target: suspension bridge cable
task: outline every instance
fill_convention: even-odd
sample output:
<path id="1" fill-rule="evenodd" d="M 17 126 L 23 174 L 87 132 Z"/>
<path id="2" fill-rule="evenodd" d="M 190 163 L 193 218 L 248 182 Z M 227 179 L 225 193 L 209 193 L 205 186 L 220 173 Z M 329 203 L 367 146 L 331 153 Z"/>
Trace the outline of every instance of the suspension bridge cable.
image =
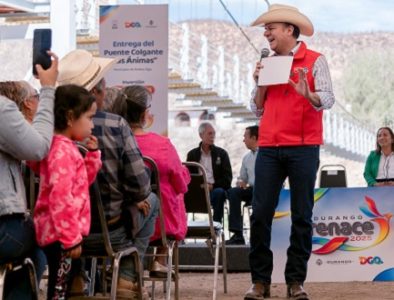
<path id="1" fill-rule="evenodd" d="M 230 17 L 234 23 L 241 32 L 248 42 L 253 48 L 256 52 L 258 54 L 260 54 L 260 50 L 258 50 L 256 46 L 253 43 L 249 37 L 242 28 L 239 24 L 235 18 L 229 10 L 222 0 L 219 0 L 224 9 Z"/>

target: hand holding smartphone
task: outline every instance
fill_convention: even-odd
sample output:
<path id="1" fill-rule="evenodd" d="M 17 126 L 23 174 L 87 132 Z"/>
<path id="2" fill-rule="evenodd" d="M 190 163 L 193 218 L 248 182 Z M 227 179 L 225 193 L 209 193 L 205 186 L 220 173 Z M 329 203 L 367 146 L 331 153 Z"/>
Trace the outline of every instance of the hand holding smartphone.
<path id="1" fill-rule="evenodd" d="M 33 44 L 33 73 L 36 77 L 37 75 L 36 65 L 38 64 L 41 65 L 44 70 L 48 69 L 51 65 L 51 56 L 46 52 L 51 49 L 52 33 L 51 29 L 34 29 Z"/>

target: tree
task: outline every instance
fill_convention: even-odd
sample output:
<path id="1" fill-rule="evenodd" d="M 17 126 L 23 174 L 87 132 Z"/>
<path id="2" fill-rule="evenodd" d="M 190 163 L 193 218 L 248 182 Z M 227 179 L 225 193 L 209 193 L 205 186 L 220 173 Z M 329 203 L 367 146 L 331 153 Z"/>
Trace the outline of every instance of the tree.
<path id="1" fill-rule="evenodd" d="M 394 120 L 394 50 L 384 50 L 380 49 L 379 52 L 365 50 L 353 56 L 344 72 L 343 78 L 344 82 L 344 93 L 346 102 L 351 104 L 353 114 L 363 120 L 369 122 L 378 127 L 388 120 Z"/>

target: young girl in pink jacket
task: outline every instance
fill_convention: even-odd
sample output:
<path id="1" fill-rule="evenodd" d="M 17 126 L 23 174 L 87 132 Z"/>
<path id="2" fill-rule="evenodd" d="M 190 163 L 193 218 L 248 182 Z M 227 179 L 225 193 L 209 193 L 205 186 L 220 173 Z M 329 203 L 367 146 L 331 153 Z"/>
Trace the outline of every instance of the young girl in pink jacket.
<path id="1" fill-rule="evenodd" d="M 34 211 L 34 221 L 38 244 L 42 247 L 47 257 L 49 271 L 47 299 L 65 299 L 68 279 L 71 268 L 71 260 L 80 257 L 82 249 L 81 245 L 83 237 L 88 235 L 90 227 L 90 209 L 89 186 L 95 179 L 97 172 L 101 167 L 100 152 L 97 148 L 97 140 L 91 133 L 93 126 L 92 119 L 97 109 L 94 97 L 89 94 L 84 88 L 74 85 L 59 86 L 55 93 L 55 106 L 54 110 L 55 122 L 55 133 L 48 156 L 42 162 L 29 164 L 40 177 L 40 189 L 37 202 Z M 74 141 L 84 142 L 89 151 L 85 157 L 81 155 Z"/>

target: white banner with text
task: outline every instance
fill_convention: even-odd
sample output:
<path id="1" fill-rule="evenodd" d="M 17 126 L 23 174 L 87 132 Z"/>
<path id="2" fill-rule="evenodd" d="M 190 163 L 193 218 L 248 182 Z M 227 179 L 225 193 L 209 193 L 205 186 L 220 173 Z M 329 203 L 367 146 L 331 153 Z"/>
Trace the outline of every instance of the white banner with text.
<path id="1" fill-rule="evenodd" d="M 100 56 L 118 58 L 118 62 L 106 77 L 107 86 L 117 86 L 122 87 L 130 85 L 143 85 L 151 92 L 152 96 L 151 116 L 146 125 L 150 130 L 160 134 L 167 135 L 168 127 L 168 16 L 168 5 L 115 5 L 113 6 L 100 6 L 100 39 L 99 44 Z"/>

